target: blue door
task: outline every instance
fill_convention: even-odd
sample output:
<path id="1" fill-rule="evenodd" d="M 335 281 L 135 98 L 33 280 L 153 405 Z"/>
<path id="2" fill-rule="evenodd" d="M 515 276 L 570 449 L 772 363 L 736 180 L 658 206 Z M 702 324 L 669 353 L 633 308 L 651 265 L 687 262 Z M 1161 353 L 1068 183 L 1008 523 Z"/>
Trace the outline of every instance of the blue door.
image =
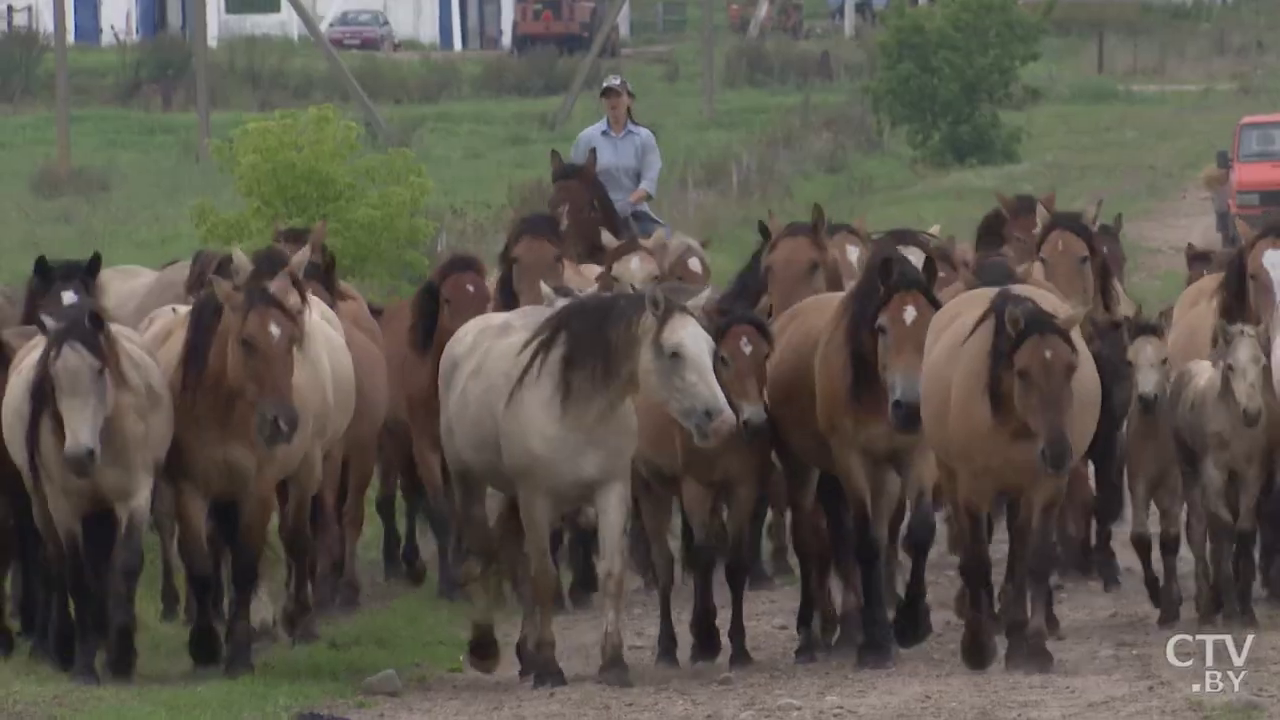
<path id="1" fill-rule="evenodd" d="M 158 30 L 158 19 L 159 3 L 165 0 L 137 0 L 138 36 L 143 39 L 155 37 Z"/>
<path id="2" fill-rule="evenodd" d="M 454 23 L 453 12 L 453 0 L 439 0 L 439 45 L 442 50 L 454 50 L 453 23 Z"/>
<path id="3" fill-rule="evenodd" d="M 74 0 L 73 4 L 74 40 L 75 44 L 101 45 L 101 31 L 99 9 L 99 0 Z"/>

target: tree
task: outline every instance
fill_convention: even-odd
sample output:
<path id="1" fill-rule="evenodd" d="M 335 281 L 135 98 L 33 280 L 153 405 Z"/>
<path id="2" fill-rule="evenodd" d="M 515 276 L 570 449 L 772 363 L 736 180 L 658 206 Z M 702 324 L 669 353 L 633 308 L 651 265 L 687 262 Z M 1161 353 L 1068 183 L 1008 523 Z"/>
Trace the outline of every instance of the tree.
<path id="1" fill-rule="evenodd" d="M 940 0 L 935 5 L 907 10 L 902 3 L 892 3 L 885 15 L 884 30 L 877 43 L 878 69 L 869 89 L 876 115 L 881 121 L 904 129 L 910 146 L 922 160 L 937 165 L 983 165 L 1017 161 L 1022 129 L 1004 125 L 998 110 L 1012 100 L 1022 68 L 1039 58 L 1039 44 L 1044 32 L 1044 20 L 1019 7 L 1016 0 Z"/>
<path id="2" fill-rule="evenodd" d="M 435 230 L 424 214 L 431 186 L 422 163 L 409 151 L 400 147 L 371 152 L 361 144 L 362 130 L 357 124 L 340 116 L 332 105 L 323 105 L 300 111 L 279 112 L 271 119 L 247 123 L 236 130 L 228 141 L 214 141 L 212 154 L 219 167 L 230 174 L 244 206 L 237 212 L 221 212 L 205 199 L 191 209 L 194 222 L 203 242 L 214 246 L 261 245 L 276 224 L 309 225 L 324 218 L 328 224 L 327 243 L 334 249 L 344 274 L 374 281 L 397 281 L 410 272 L 426 270 L 421 245 Z"/>

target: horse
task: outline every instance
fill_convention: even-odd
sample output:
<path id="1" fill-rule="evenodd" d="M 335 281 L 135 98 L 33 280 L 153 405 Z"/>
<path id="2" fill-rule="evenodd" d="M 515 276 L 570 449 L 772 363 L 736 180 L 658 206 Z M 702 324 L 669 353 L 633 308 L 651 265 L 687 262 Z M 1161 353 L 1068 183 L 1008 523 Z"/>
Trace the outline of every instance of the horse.
<path id="1" fill-rule="evenodd" d="M 1222 272 L 1233 253 L 1233 249 L 1207 249 L 1199 247 L 1192 242 L 1188 242 L 1185 247 L 1184 254 L 1186 269 L 1186 274 L 1184 287 L 1189 287 L 1197 280 L 1209 274 Z"/>
<path id="2" fill-rule="evenodd" d="M 1094 229 L 1094 237 L 1099 249 L 1113 276 L 1119 285 L 1123 286 L 1127 261 L 1127 255 L 1120 237 L 1123 229 L 1123 213 L 1116 213 L 1111 223 L 1097 223 Z"/>
<path id="3" fill-rule="evenodd" d="M 14 360 L 0 411 L 6 449 L 23 476 L 44 542 L 46 589 L 53 604 L 51 625 L 67 622 L 67 597 L 74 603 L 76 645 L 71 675 L 76 682 L 98 684 L 96 663 L 99 647 L 106 642 L 106 668 L 113 678 L 131 680 L 137 663 L 135 593 L 143 567 L 143 540 L 156 474 L 168 450 L 174 429 L 173 405 L 166 380 L 137 335 L 123 326 L 110 323 L 91 301 L 56 317 L 45 315 L 39 319 L 40 336 L 27 344 Z"/>
<path id="4" fill-rule="evenodd" d="M 601 262 L 604 266 L 619 268 L 614 274 L 636 287 L 646 287 L 658 282 L 675 282 L 703 289 L 710 285 L 711 265 L 702 244 L 685 234 L 672 231 L 665 227 L 660 227 L 651 238 L 635 239 L 634 247 L 627 247 L 624 255 L 616 251 L 624 244 L 604 230 L 600 230 L 602 241 L 608 251 L 608 259 Z"/>
<path id="5" fill-rule="evenodd" d="M 437 594 L 442 598 L 455 599 L 458 589 L 449 550 L 452 540 L 450 491 L 441 466 L 440 441 L 440 399 L 437 380 L 441 353 L 459 327 L 488 311 L 493 300 L 485 283 L 486 268 L 480 258 L 461 252 L 445 258 L 410 299 L 388 306 L 380 319 L 386 350 L 386 370 L 389 386 L 394 389 L 382 432 L 380 454 L 382 470 L 376 505 L 384 529 L 383 550 L 384 571 L 389 578 L 401 574 L 396 552 L 409 581 L 416 586 L 424 582 L 426 574 L 417 539 L 417 517 L 425 509 L 437 546 L 438 562 Z M 395 491 L 398 484 L 405 499 L 405 533 L 402 546 L 395 523 Z"/>
<path id="6" fill-rule="evenodd" d="M 498 258 L 499 273 L 492 291 L 492 310 L 507 311 L 525 305 L 536 305 L 542 302 L 540 284 L 544 283 L 552 289 L 565 285 L 566 258 L 560 221 L 550 214 L 536 213 L 520 217 L 513 222 Z"/>
<path id="7" fill-rule="evenodd" d="M 340 608 L 353 609 L 359 606 L 361 590 L 358 565 L 357 546 L 364 524 L 365 498 L 375 472 L 380 434 L 387 414 L 389 396 L 382 334 L 365 301 L 350 284 L 337 280 L 336 255 L 324 244 L 327 226 L 322 222 L 311 228 L 277 228 L 273 241 L 293 254 L 307 246 L 314 260 L 303 270 L 308 291 L 334 310 L 341 324 L 346 345 L 352 360 L 355 384 L 355 406 L 343 440 L 342 459 L 336 472 L 327 473 L 319 496 L 318 515 L 315 524 L 317 559 L 315 586 L 317 609 L 325 609 L 335 600 Z"/>
<path id="8" fill-rule="evenodd" d="M 582 164 L 566 163 L 556 149 L 550 150 L 550 161 L 552 190 L 548 203 L 548 211 L 559 220 L 564 237 L 564 254 L 566 258 L 580 264 L 585 263 L 600 264 L 606 251 L 599 231 L 604 230 L 615 238 L 624 239 L 635 237 L 631 224 L 624 224 L 606 190 L 596 173 L 597 155 L 593 147 Z"/>
<path id="9" fill-rule="evenodd" d="M 13 571 L 9 589 L 21 633 L 32 640 L 37 653 L 46 650 L 47 636 L 38 625 L 41 602 L 40 557 L 41 540 L 22 474 L 7 450 L 0 446 L 0 582 Z M 0 402 L 16 355 L 37 332 L 34 327 L 15 325 L 19 308 L 12 306 L 11 321 L 3 325 L 3 336 L 0 340 Z M 15 637 L 8 624 L 10 608 L 6 607 L 6 594 L 0 591 L 0 659 L 9 657 L 15 651 Z M 64 646 L 61 657 L 69 658 L 73 650 Z"/>
<path id="10" fill-rule="evenodd" d="M 1120 586 L 1119 568 L 1112 545 L 1112 525 L 1118 520 L 1123 508 L 1123 477 L 1122 432 L 1128 409 L 1130 373 L 1126 357 L 1127 338 L 1122 319 L 1128 316 L 1121 306 L 1121 291 L 1097 243 L 1094 233 L 1095 220 L 1091 214 L 1060 211 L 1051 213 L 1041 205 L 1037 210 L 1039 224 L 1037 272 L 1070 304 L 1088 309 L 1088 321 L 1082 326 L 1107 399 L 1086 456 L 1093 463 L 1097 496 L 1094 501 L 1095 541 L 1090 554 L 1105 591 L 1111 592 Z"/>
<path id="11" fill-rule="evenodd" d="M 832 475 L 854 515 L 856 561 L 861 571 L 862 600 L 860 644 L 855 589 L 847 582 L 837 647 L 856 648 L 860 666 L 885 667 L 893 665 L 893 639 L 905 648 L 921 642 L 931 632 L 923 572 L 934 531 L 930 486 L 919 436 L 919 368 L 926 330 L 940 305 L 932 290 L 936 277 L 936 262 L 926 254 L 919 268 L 898 245 L 884 239 L 876 244 L 862 277 L 849 291 L 815 295 L 791 307 L 773 322 L 776 344 L 768 366 L 767 395 L 775 449 L 787 480 L 793 518 L 810 518 L 820 483 L 816 471 Z M 792 522 L 793 543 L 800 563 L 801 596 L 797 619 L 799 642 L 795 654 L 797 663 L 815 660 L 816 641 L 812 627 L 816 592 L 825 599 L 826 580 L 815 575 L 816 541 L 807 522 Z M 913 564 L 905 598 L 897 608 L 892 635 L 886 608 L 887 595 L 894 592 L 896 553 L 891 553 L 903 504 L 912 508 L 906 543 Z M 833 545 L 840 549 L 844 543 L 832 521 L 848 522 L 827 507 Z"/>
<path id="12" fill-rule="evenodd" d="M 49 260 L 43 253 L 34 260 L 32 271 L 27 282 L 18 325 L 37 326 L 41 314 L 56 313 L 58 308 L 76 305 L 84 298 L 98 298 L 98 276 L 102 270 L 102 254 L 96 251 L 86 260 Z"/>
<path id="13" fill-rule="evenodd" d="M 714 662 L 722 650 L 712 584 L 717 555 L 709 529 L 718 501 L 727 505 L 727 555 L 723 572 L 732 597 L 730 668 L 743 667 L 754 662 L 747 647 L 743 608 L 744 592 L 752 560 L 752 516 L 772 472 L 771 449 L 767 442 L 768 418 L 762 397 L 771 334 L 765 322 L 753 314 L 743 313 L 719 320 L 710 331 L 716 350 L 715 372 L 742 429 L 715 448 L 700 448 L 658 398 L 642 394 L 635 399 L 640 439 L 633 462 L 633 486 L 652 555 L 660 599 L 656 664 L 678 668 L 677 643 L 671 612 L 671 594 L 674 581 L 672 552 L 667 538 L 673 498 L 679 498 L 691 541 L 688 548 L 695 581 L 695 596 L 689 631 L 694 640 L 689 662 Z"/>
<path id="14" fill-rule="evenodd" d="M 177 431 L 164 465 L 164 476 L 173 484 L 180 548 L 196 611 L 187 646 L 196 668 L 215 665 L 222 659 L 224 647 L 213 623 L 215 586 L 220 584 L 221 548 L 210 554 L 209 531 L 230 551 L 233 598 L 226 634 L 226 674 L 233 677 L 253 671 L 249 607 L 258 585 L 259 564 L 272 512 L 278 503 L 281 510 L 280 533 L 288 558 L 290 594 L 282 615 L 284 628 L 297 644 L 315 640 L 309 567 L 314 557 L 310 520 L 312 500 L 321 487 L 323 456 L 341 444 L 354 408 L 354 376 L 338 320 L 325 305 L 310 300 L 302 278 L 312 252 L 306 247 L 289 259 L 285 250 L 270 246 L 256 254 L 253 270 L 240 288 L 215 275 L 188 311 L 154 324 L 144 338 L 173 388 Z"/>
<path id="15" fill-rule="evenodd" d="M 1173 439 L 1188 509 L 1187 527 L 1188 543 L 1195 559 L 1196 607 L 1201 624 L 1211 623 L 1220 612 L 1225 623 L 1255 627 L 1257 622 L 1251 597 L 1256 568 L 1254 553 L 1258 519 L 1256 513 L 1259 496 L 1268 476 L 1268 460 L 1265 389 L 1267 358 L 1260 340 L 1262 331 L 1250 324 L 1230 324 L 1220 319 L 1215 326 L 1211 360 L 1194 360 L 1182 366 L 1173 376 L 1169 391 Z M 1206 558 L 1206 540 L 1211 541 L 1212 559 Z"/>
<path id="16" fill-rule="evenodd" d="M 1026 194 L 1007 195 L 996 193 L 997 204 L 980 220 L 975 236 L 974 249 L 975 257 L 997 253 L 1007 255 L 1016 267 L 1035 260 L 1036 251 L 1037 206 L 1042 206 L 1050 212 L 1055 212 L 1056 193 L 1050 193 L 1039 198 Z"/>
<path id="17" fill-rule="evenodd" d="M 832 259 L 836 264 L 841 277 L 843 289 L 847 289 L 855 283 L 862 272 L 864 259 L 869 250 L 871 236 L 862 219 L 853 224 L 843 223 L 833 223 L 826 229 L 829 236 L 829 247 Z"/>
<path id="18" fill-rule="evenodd" d="M 777 317 L 794 305 L 810 296 L 826 292 L 838 292 L 845 288 L 838 264 L 833 260 L 827 240 L 827 221 L 823 208 L 815 202 L 809 222 L 790 222 L 778 230 L 762 221 L 758 222 L 757 229 L 766 246 L 761 258 L 761 267 L 765 276 L 770 317 Z"/>
<path id="19" fill-rule="evenodd" d="M 923 434 L 936 459 L 939 484 L 961 545 L 961 574 L 966 592 L 961 657 L 969 669 L 985 670 L 994 662 L 993 607 L 988 521 L 997 493 L 1011 499 L 1005 513 L 1013 515 L 1007 598 L 1004 621 L 1007 640 L 1006 667 L 1048 672 L 1054 659 L 1046 644 L 1052 601 L 1050 579 L 1054 563 L 1053 522 L 1066 487 L 1067 475 L 1091 440 L 1100 412 L 1102 385 L 1079 326 L 1086 311 L 1073 310 L 1054 293 L 1029 285 L 971 289 L 946 303 L 933 319 L 926 340 L 920 391 Z M 1028 576 L 1031 584 L 1031 615 L 1027 615 Z"/>
<path id="20" fill-rule="evenodd" d="M 1181 544 L 1183 495 L 1173 441 L 1171 408 L 1168 402 L 1170 374 L 1165 326 L 1141 317 L 1134 320 L 1128 358 L 1134 369 L 1134 391 L 1126 427 L 1126 465 L 1133 517 L 1129 540 L 1141 564 L 1148 597 L 1159 612 L 1158 625 L 1163 628 L 1170 627 L 1179 620 L 1182 597 L 1177 575 L 1177 557 Z M 1152 564 L 1152 543 L 1148 520 L 1153 501 L 1159 513 L 1159 548 L 1163 565 L 1164 581 L 1163 586 Z"/>
<path id="21" fill-rule="evenodd" d="M 530 630 L 517 645 L 521 667 L 532 674 L 534 688 L 561 686 L 567 682 L 555 656 L 552 616 L 556 583 L 549 545 L 551 525 L 562 511 L 586 501 L 595 507 L 598 521 L 606 608 L 599 677 L 610 685 L 629 685 L 629 672 L 623 654 L 621 626 L 624 585 L 625 530 L 631 497 L 631 462 L 638 440 L 633 398 L 639 393 L 652 394 L 704 447 L 720 444 L 738 425 L 714 373 L 712 339 L 669 288 L 657 287 L 640 294 L 594 294 L 555 308 L 536 306 L 478 317 L 458 330 L 440 358 L 441 415 L 451 418 L 441 429 L 443 454 L 456 492 L 469 585 L 476 586 L 478 606 L 468 647 L 469 664 L 480 672 L 493 673 L 499 657 L 493 625 L 498 556 L 485 508 L 485 493 L 490 486 L 518 503 L 532 592 L 525 609 L 525 628 Z"/>

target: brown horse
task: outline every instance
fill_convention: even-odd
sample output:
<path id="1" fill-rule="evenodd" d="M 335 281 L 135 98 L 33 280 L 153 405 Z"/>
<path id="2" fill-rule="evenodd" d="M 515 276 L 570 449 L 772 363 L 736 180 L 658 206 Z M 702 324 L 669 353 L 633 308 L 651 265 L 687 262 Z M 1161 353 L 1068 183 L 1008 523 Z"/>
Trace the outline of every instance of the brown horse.
<path id="1" fill-rule="evenodd" d="M 810 221 L 791 222 L 776 231 L 764 222 L 757 223 L 762 238 L 768 237 L 761 263 L 766 282 L 770 317 L 778 317 L 788 309 L 806 298 L 820 293 L 842 291 L 844 286 L 839 267 L 833 260 L 828 244 L 826 231 L 827 223 L 825 213 L 821 205 L 814 203 Z"/>
<path id="2" fill-rule="evenodd" d="M 853 514 L 862 596 L 860 645 L 849 590 L 841 618 L 840 646 L 857 648 L 859 664 L 882 667 L 893 664 L 893 642 L 885 602 L 892 589 L 894 561 L 886 562 L 894 516 L 903 503 L 913 506 L 907 542 L 913 565 L 904 601 L 898 608 L 894 628 L 900 646 L 920 643 L 930 633 L 923 572 L 932 537 L 933 520 L 919 439 L 919 367 L 927 327 L 940 304 L 931 290 L 936 279 L 936 262 L 926 254 L 920 269 L 893 243 L 880 241 L 867 262 L 867 270 L 849 292 L 820 294 L 798 303 L 774 321 L 776 347 L 769 363 L 767 389 L 770 417 L 775 429 L 775 449 L 787 478 L 793 518 L 812 518 L 819 471 L 835 477 Z M 816 642 L 812 627 L 816 595 L 826 597 L 825 580 L 814 576 L 816 549 L 809 522 L 792 522 L 793 542 L 800 562 L 801 598 L 797 618 L 797 663 L 815 660 Z"/>
<path id="3" fill-rule="evenodd" d="M 311 252 L 306 248 L 288 261 L 266 251 L 241 289 L 216 276 L 189 311 L 153 325 L 144 338 L 175 390 L 175 439 L 165 463 L 164 475 L 174 486 L 180 547 L 197 614 L 189 636 L 189 652 L 197 667 L 216 664 L 223 656 L 223 643 L 213 623 L 213 596 L 220 559 L 210 555 L 210 529 L 230 550 L 234 596 L 226 633 L 226 672 L 232 676 L 252 671 L 250 604 L 257 588 L 259 563 L 273 509 L 281 499 L 280 533 L 289 559 L 292 594 L 284 609 L 284 627 L 297 643 L 315 639 L 309 567 L 314 557 L 310 524 L 311 501 L 321 486 L 322 455 L 340 443 L 349 423 L 355 395 L 350 356 L 328 308 L 309 300 L 302 278 Z"/>
<path id="4" fill-rule="evenodd" d="M 983 671 L 992 664 L 996 651 L 992 623 L 994 601 L 987 520 L 998 493 L 1010 499 L 1006 512 L 1014 515 L 1010 551 L 1009 602 L 1005 603 L 1006 667 L 1048 671 L 1054 659 L 1047 647 L 1047 620 L 1052 604 L 1050 577 L 1053 570 L 1053 527 L 1066 484 L 1067 474 L 1091 439 L 1101 404 L 1100 383 L 1084 339 L 1077 328 L 1085 313 L 1073 312 L 1054 293 L 1022 284 L 1013 287 L 973 289 L 948 302 L 933 319 L 926 343 L 921 389 L 924 436 L 936 455 L 939 482 L 962 545 L 961 573 L 967 593 L 961 655 L 967 667 Z M 1031 616 L 1025 606 L 1030 576 Z"/>
<path id="5" fill-rule="evenodd" d="M 558 151 L 553 149 L 550 153 L 552 192 L 548 202 L 548 211 L 561 222 L 565 240 L 564 253 L 567 258 L 577 263 L 601 264 L 606 250 L 599 231 L 605 230 L 616 239 L 634 238 L 634 232 L 629 224 L 625 226 L 606 190 L 596 173 L 597 155 L 593 147 L 583 164 L 566 163 Z"/>
<path id="6" fill-rule="evenodd" d="M 436 540 L 439 565 L 437 590 L 439 597 L 456 598 L 458 588 L 449 551 L 452 539 L 450 490 L 442 471 L 439 441 L 440 414 L 437 378 L 439 355 L 456 330 L 471 319 L 488 312 L 492 300 L 485 282 L 486 271 L 483 262 L 470 254 L 455 254 L 444 259 L 411 299 L 388 306 L 380 319 L 386 351 L 388 385 L 394 389 L 382 435 L 380 458 L 382 470 L 376 508 L 384 527 L 383 560 L 388 578 L 401 574 L 396 551 L 409 580 L 415 585 L 424 582 L 426 574 L 417 539 L 417 516 L 424 511 Z M 395 491 L 398 483 L 405 498 L 405 533 L 402 546 L 395 524 Z"/>
<path id="7" fill-rule="evenodd" d="M 731 667 L 741 667 L 753 662 L 747 647 L 743 608 L 743 597 L 752 558 L 751 518 L 772 469 L 771 447 L 765 440 L 769 423 L 762 396 L 771 338 L 767 325 L 754 314 L 729 315 L 715 324 L 711 334 L 716 347 L 716 375 L 742 430 L 716 448 L 701 448 L 657 398 L 642 394 L 635 400 L 640 439 L 633 462 L 633 486 L 652 553 L 660 600 L 660 626 L 657 647 L 657 664 L 678 667 L 677 642 L 671 614 L 671 594 L 674 580 L 672 556 L 668 540 L 673 498 L 679 498 L 691 541 L 687 549 L 693 568 L 696 595 L 689 630 L 694 641 L 689 662 L 714 662 L 722 649 L 712 585 L 717 553 L 709 529 L 719 501 L 728 506 L 727 553 L 724 573 L 733 599 L 729 634 Z"/>
<path id="8" fill-rule="evenodd" d="M 1189 241 L 1185 246 L 1184 253 L 1186 271 L 1185 286 L 1189 286 L 1199 279 L 1209 274 L 1222 272 L 1233 253 L 1233 249 L 1209 249 L 1201 248 Z"/>
<path id="9" fill-rule="evenodd" d="M 381 331 L 369 310 L 366 301 L 349 284 L 338 280 L 336 255 L 324 244 L 326 227 L 319 222 L 314 228 L 277 229 L 274 242 L 293 254 L 307 246 L 313 259 L 304 270 L 304 279 L 310 292 L 336 312 L 354 368 L 356 399 L 351 422 L 343 439 L 342 459 L 336 472 L 329 472 L 318 496 L 318 515 L 314 525 L 317 547 L 317 563 L 315 580 L 317 609 L 324 610 L 336 599 L 340 607 L 351 609 L 358 606 L 361 590 L 356 546 L 363 531 L 366 494 L 374 476 L 380 433 L 386 418 L 389 398 Z"/>
<path id="10" fill-rule="evenodd" d="M 1111 223 L 1098 223 L 1094 231 L 1095 239 L 1104 259 L 1109 266 L 1113 277 L 1122 285 L 1124 284 L 1127 256 L 1121 238 L 1121 233 L 1123 229 L 1123 218 L 1122 213 L 1117 213 Z"/>
<path id="11" fill-rule="evenodd" d="M 1036 259 L 1037 206 L 1043 206 L 1051 212 L 1055 211 L 1055 193 L 1050 193 L 1038 199 L 1030 194 L 1017 194 L 1011 197 L 996 193 L 997 205 L 983 217 L 979 224 L 975 237 L 974 252 L 977 257 L 999 252 L 1007 255 L 1017 267 Z"/>
<path id="12" fill-rule="evenodd" d="M 493 290 L 493 309 L 500 311 L 512 310 L 520 306 L 541 304 L 540 282 L 554 289 L 565 284 L 565 268 L 564 241 L 559 220 L 551 214 L 536 213 L 520 217 L 512 224 L 498 259 L 499 274 Z"/>
<path id="13" fill-rule="evenodd" d="M 10 590 L 21 633 L 33 641 L 33 651 L 51 658 L 60 657 L 56 664 L 64 668 L 69 667 L 72 652 L 70 628 L 66 626 L 59 654 L 49 652 L 47 626 L 37 629 L 41 594 L 40 575 L 41 538 L 36 526 L 30 496 L 26 490 L 21 473 L 6 449 L 0 451 L 0 581 L 12 575 Z M 37 333 L 32 326 L 15 326 L 19 308 L 6 302 L 6 321 L 0 328 L 3 332 L 3 340 L 0 344 L 0 401 L 3 401 L 9 373 L 16 355 Z M 14 634 L 8 625 L 9 613 L 4 592 L 0 590 L 0 659 L 9 657 L 15 649 Z"/>

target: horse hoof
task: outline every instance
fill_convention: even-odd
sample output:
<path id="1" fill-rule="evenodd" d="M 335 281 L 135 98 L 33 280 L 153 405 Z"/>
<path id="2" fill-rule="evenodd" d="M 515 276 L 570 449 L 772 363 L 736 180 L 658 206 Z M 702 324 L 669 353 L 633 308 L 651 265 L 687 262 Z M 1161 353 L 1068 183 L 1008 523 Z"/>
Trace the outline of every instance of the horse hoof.
<path id="1" fill-rule="evenodd" d="M 138 656 L 133 636 L 126 632 L 119 632 L 115 638 L 113 644 L 108 649 L 106 660 L 108 672 L 113 679 L 126 681 L 132 679 L 135 672 L 137 659 Z"/>
<path id="2" fill-rule="evenodd" d="M 100 684 L 100 679 L 96 670 L 91 666 L 84 669 L 77 669 L 71 673 L 71 679 L 75 684 L 83 686 L 96 686 Z"/>
<path id="3" fill-rule="evenodd" d="M 857 663 L 859 667 L 866 669 L 892 669 L 894 665 L 893 649 L 891 644 L 886 643 L 881 644 L 864 643 L 858 647 L 857 656 Z"/>
<path id="4" fill-rule="evenodd" d="M 679 669 L 680 665 L 677 654 L 675 649 L 664 651 L 659 651 L 655 659 L 655 666 L 674 669 Z"/>
<path id="5" fill-rule="evenodd" d="M 1168 608 L 1162 609 L 1157 621 L 1157 626 L 1162 629 L 1166 629 L 1175 626 L 1180 620 L 1180 609 L 1175 606 Z"/>
<path id="6" fill-rule="evenodd" d="M 197 668 L 212 666 L 217 664 L 221 661 L 222 651 L 222 642 L 215 627 L 211 624 L 197 624 L 190 629 L 188 644 L 189 654 Z"/>
<path id="7" fill-rule="evenodd" d="M 736 669 L 748 667 L 754 664 L 754 659 L 748 650 L 744 648 L 739 651 L 731 651 L 729 662 L 730 669 Z"/>
<path id="8" fill-rule="evenodd" d="M 1104 592 L 1109 593 L 1117 591 L 1122 586 L 1118 578 L 1109 578 L 1104 578 L 1102 583 Z"/>
<path id="9" fill-rule="evenodd" d="M 993 664 L 997 650 L 994 636 L 967 628 L 962 633 L 961 651 L 962 659 L 967 668 L 976 671 L 985 671 Z"/>
<path id="10" fill-rule="evenodd" d="M 899 647 L 904 648 L 913 647 L 923 642 L 932 634 L 931 613 L 929 606 L 922 601 L 914 601 L 909 603 L 905 602 L 898 606 L 894 620 L 894 637 Z"/>
<path id="11" fill-rule="evenodd" d="M 705 663 L 715 663 L 721 652 L 721 647 L 715 646 L 705 647 L 695 643 L 690 652 L 690 663 L 694 665 Z"/>
<path id="12" fill-rule="evenodd" d="M 384 563 L 384 581 L 389 582 L 397 581 L 404 578 L 404 567 L 398 559 Z"/>
<path id="13" fill-rule="evenodd" d="M 255 673 L 255 667 L 252 661 L 248 658 L 240 658 L 228 661 L 224 669 L 224 675 L 230 679 L 234 679 Z"/>
<path id="14" fill-rule="evenodd" d="M 587 590 L 570 587 L 568 595 L 569 602 L 574 610 L 587 610 L 591 608 L 592 604 L 592 597 L 593 593 Z"/>
<path id="15" fill-rule="evenodd" d="M 495 672 L 500 660 L 500 650 L 495 636 L 491 627 L 485 632 L 474 633 L 468 644 L 468 661 L 472 668 L 484 674 L 491 674 Z M 535 681 L 538 674 L 535 672 Z"/>
<path id="16" fill-rule="evenodd" d="M 533 675 L 533 680 L 532 685 L 533 689 L 551 688 L 552 689 L 567 686 L 567 681 L 561 668 L 557 666 L 548 671 L 535 671 Z"/>
<path id="17" fill-rule="evenodd" d="M 4 659 L 10 657 L 13 653 L 15 649 L 15 639 L 12 631 L 6 628 L 0 629 L 0 659 Z"/>
<path id="18" fill-rule="evenodd" d="M 416 587 L 423 585 L 427 577 L 427 569 L 424 562 L 420 558 L 415 562 L 405 562 L 405 576 L 410 584 Z"/>
<path id="19" fill-rule="evenodd" d="M 1006 669 L 1010 671 L 1017 671 L 1035 674 L 1042 674 L 1051 672 L 1054 664 L 1054 658 L 1051 652 L 1044 646 L 1030 646 L 1025 644 L 1015 653 L 1008 651 L 1017 646 L 1013 645 L 1006 652 Z"/>
<path id="20" fill-rule="evenodd" d="M 344 582 L 339 588 L 336 600 L 336 605 L 339 610 L 345 612 L 350 612 L 356 610 L 360 607 L 360 599 L 361 589 L 356 583 Z"/>
<path id="21" fill-rule="evenodd" d="M 629 668 L 623 660 L 619 659 L 602 665 L 598 672 L 598 677 L 601 683 L 609 687 L 622 688 L 627 688 L 632 687 L 632 683 L 629 672 Z"/>

